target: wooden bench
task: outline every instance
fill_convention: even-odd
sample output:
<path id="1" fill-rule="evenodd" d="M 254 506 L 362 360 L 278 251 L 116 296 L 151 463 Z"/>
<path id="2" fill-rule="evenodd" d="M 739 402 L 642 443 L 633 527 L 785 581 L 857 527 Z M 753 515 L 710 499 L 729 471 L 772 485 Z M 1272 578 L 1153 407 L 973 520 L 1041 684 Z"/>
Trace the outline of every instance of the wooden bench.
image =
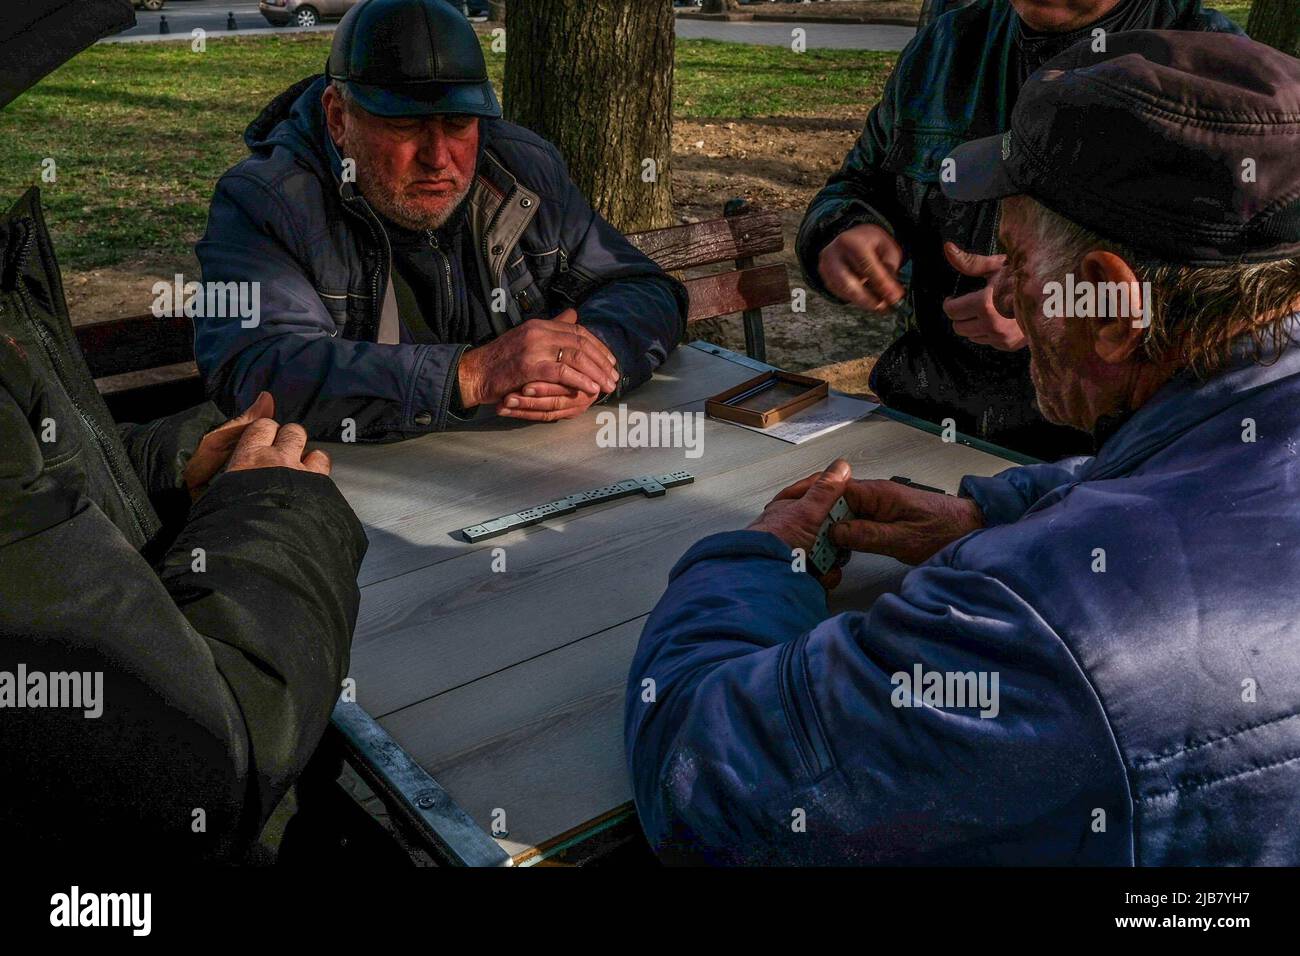
<path id="1" fill-rule="evenodd" d="M 718 219 L 627 235 L 634 244 L 668 272 L 678 273 L 728 262 L 735 268 L 683 279 L 689 294 L 688 324 L 739 313 L 743 316 L 747 352 L 752 359 L 765 360 L 762 308 L 790 302 L 790 288 L 785 263 L 755 264 L 755 257 L 783 250 L 781 219 L 775 214 L 751 211 L 743 200 L 731 200 Z M 510 858 L 486 835 L 433 778 L 423 771 L 369 714 L 357 705 L 340 702 L 335 709 L 328 739 L 384 805 L 410 848 L 418 849 L 446 866 L 509 866 Z M 114 417 L 120 421 L 146 421 L 203 401 L 203 389 L 194 361 L 194 329 L 188 317 L 158 318 L 149 313 L 78 326 L 74 330 L 84 357 Z M 140 384 L 141 372 L 149 373 L 150 382 Z"/>
<path id="2" fill-rule="evenodd" d="M 790 286 L 785 263 L 755 264 L 755 257 L 783 250 L 781 219 L 774 213 L 753 212 L 743 200 L 729 200 L 721 218 L 627 235 L 630 241 L 668 272 L 678 273 L 731 261 L 735 269 L 683 279 L 690 297 L 688 324 L 739 313 L 743 316 L 747 354 L 761 361 L 766 361 L 762 308 L 790 302 Z M 76 326 L 74 330 L 83 354 L 115 419 L 122 421 L 144 421 L 203 401 L 203 390 L 194 361 L 192 321 L 184 316 L 159 318 L 147 313 Z M 151 372 L 155 381 L 139 384 L 139 372 Z"/>

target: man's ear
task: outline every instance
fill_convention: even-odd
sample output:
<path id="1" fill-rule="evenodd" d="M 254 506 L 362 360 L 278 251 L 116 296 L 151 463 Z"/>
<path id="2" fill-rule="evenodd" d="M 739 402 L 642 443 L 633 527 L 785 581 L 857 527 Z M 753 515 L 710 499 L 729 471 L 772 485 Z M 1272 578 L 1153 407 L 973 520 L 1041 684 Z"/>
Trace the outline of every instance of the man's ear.
<path id="1" fill-rule="evenodd" d="M 1143 287 L 1130 267 L 1122 258 L 1110 252 L 1095 250 L 1085 255 L 1080 264 L 1081 278 L 1096 290 L 1095 299 L 1098 315 L 1090 320 L 1092 345 L 1099 358 L 1107 364 L 1119 364 L 1129 359 L 1141 343 L 1147 324 L 1143 319 L 1150 304 L 1143 300 Z M 1117 302 L 1128 304 L 1128 315 L 1101 315 L 1103 304 L 1117 301 L 1116 297 L 1101 295 L 1102 283 L 1119 284 L 1121 292 Z"/>
<path id="2" fill-rule="evenodd" d="M 329 134 L 336 145 L 343 141 L 345 130 L 345 104 L 342 98 L 332 84 L 327 83 L 322 95 L 321 102 Z"/>

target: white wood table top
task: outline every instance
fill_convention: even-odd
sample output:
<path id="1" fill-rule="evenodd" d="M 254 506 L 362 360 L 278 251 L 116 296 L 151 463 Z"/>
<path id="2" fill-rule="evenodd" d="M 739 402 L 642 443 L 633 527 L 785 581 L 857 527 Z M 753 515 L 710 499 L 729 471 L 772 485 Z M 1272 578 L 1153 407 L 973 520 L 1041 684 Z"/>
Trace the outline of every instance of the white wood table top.
<path id="1" fill-rule="evenodd" d="M 506 833 L 497 840 L 518 861 L 537 857 L 537 850 L 626 805 L 631 798 L 622 745 L 623 694 L 628 667 L 646 616 L 663 591 L 670 568 L 692 543 L 711 533 L 745 527 L 777 491 L 842 455 L 858 477 L 904 476 L 954 493 L 964 474 L 994 475 L 1012 462 L 877 414 L 798 446 L 712 419 L 705 421 L 700 456 L 687 459 L 685 449 L 599 447 L 599 407 L 578 418 L 550 425 L 501 421 L 387 445 L 331 445 L 335 479 L 365 526 L 371 544 L 360 576 L 362 600 L 350 663 L 359 701 L 488 833 L 503 810 Z M 654 379 L 627 397 L 628 410 L 702 412 L 704 399 L 757 374 L 753 362 L 702 343 L 678 348 Z M 470 545 L 457 532 L 467 526 L 632 476 L 690 471 L 696 480 L 653 500 L 637 494 Z M 896 585 L 906 568 L 886 558 L 855 555 L 831 601 L 832 610 L 866 607 L 883 590 Z"/>

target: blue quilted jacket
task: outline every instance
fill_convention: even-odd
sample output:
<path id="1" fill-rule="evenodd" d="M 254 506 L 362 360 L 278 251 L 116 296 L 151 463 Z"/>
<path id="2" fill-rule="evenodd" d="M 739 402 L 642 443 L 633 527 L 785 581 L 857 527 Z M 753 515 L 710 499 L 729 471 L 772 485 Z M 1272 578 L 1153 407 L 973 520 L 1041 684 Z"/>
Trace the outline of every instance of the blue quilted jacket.
<path id="1" fill-rule="evenodd" d="M 1239 363 L 1205 383 L 1175 378 L 1112 435 L 1097 456 L 1011 469 L 993 478 L 965 478 L 961 491 L 981 505 L 989 527 L 962 538 L 907 575 L 900 590 L 865 610 L 828 617 L 824 593 L 812 576 L 792 571 L 789 549 L 769 533 L 741 531 L 706 537 L 682 557 L 644 631 L 632 668 L 626 707 L 627 758 L 641 820 L 652 843 L 666 858 L 724 863 L 1195 864 L 1300 864 L 1300 387 L 1300 324 L 1292 324 L 1292 345 L 1270 364 Z M 922 694 L 931 674 L 998 678 L 995 708 Z"/>

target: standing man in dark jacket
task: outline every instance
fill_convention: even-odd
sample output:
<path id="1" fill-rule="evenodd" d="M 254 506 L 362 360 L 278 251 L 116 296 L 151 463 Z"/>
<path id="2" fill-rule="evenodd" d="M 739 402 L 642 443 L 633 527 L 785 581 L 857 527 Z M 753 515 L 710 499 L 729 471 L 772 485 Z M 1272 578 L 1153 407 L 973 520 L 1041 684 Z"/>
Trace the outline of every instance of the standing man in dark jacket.
<path id="1" fill-rule="evenodd" d="M 980 0 L 923 28 L 903 52 L 856 145 L 810 205 L 798 235 L 797 249 L 807 280 L 820 292 L 877 314 L 898 306 L 909 286 L 911 314 L 899 337 L 883 354 L 872 372 L 871 387 L 887 405 L 938 423 L 951 418 L 958 431 L 1050 460 L 1094 449 L 1089 435 L 1047 422 L 1035 407 L 1024 339 L 1012 317 L 997 248 L 997 203 L 952 201 L 939 188 L 953 177 L 943 162 L 959 143 L 1004 132 L 1023 83 L 1047 60 L 1086 38 L 1102 53 L 1109 37 L 1122 30 L 1161 29 L 1241 33 L 1225 16 L 1202 9 L 1201 0 Z"/>
<path id="2" fill-rule="evenodd" d="M 10 851 L 65 855 L 231 859 L 253 840 L 322 737 L 347 667 L 359 596 L 355 578 L 367 544 L 357 518 L 328 477 L 329 461 L 321 451 L 305 453 L 306 434 L 298 425 L 277 426 L 270 395 L 260 395 L 244 415 L 228 423 L 211 402 L 145 425 L 117 425 L 99 395 L 72 333 L 54 256 L 34 189 L 0 220 L 0 704 L 0 836 Z"/>
<path id="3" fill-rule="evenodd" d="M 502 120 L 476 33 L 446 0 L 363 0 L 339 23 L 325 76 L 304 80 L 272 102 L 244 135 L 253 155 L 230 170 L 218 184 L 205 237 L 196 248 L 206 282 L 260 283 L 261 316 L 254 324 L 213 317 L 197 319 L 196 355 L 211 395 L 227 410 L 242 406 L 263 388 L 274 393 L 278 408 L 317 437 L 386 441 L 445 429 L 480 407 L 529 421 L 576 416 L 603 396 L 617 396 L 647 380 L 683 336 L 686 292 L 594 211 L 570 179 L 555 147 L 526 130 Z"/>

